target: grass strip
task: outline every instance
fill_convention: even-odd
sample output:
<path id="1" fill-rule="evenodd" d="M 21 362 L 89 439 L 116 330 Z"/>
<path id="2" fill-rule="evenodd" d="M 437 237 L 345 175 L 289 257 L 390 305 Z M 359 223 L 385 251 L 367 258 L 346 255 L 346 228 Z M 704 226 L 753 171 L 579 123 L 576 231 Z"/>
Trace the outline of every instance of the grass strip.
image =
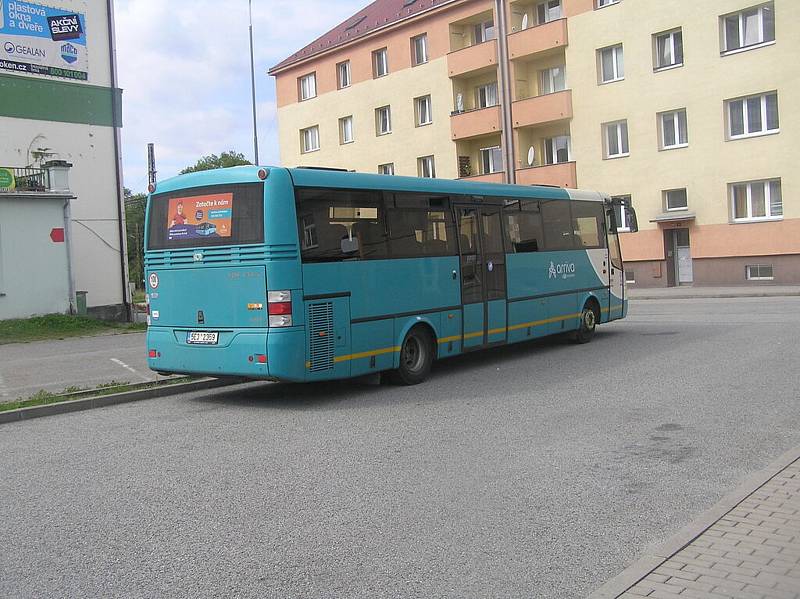
<path id="1" fill-rule="evenodd" d="M 157 382 L 137 384 L 126 384 L 113 381 L 99 386 L 94 389 L 78 389 L 71 387 L 60 393 L 54 393 L 42 390 L 26 399 L 18 400 L 0 404 L 0 412 L 4 412 L 24 408 L 65 402 L 93 397 L 99 397 L 112 394 L 187 383 L 196 380 L 192 377 L 176 377 Z"/>
<path id="2" fill-rule="evenodd" d="M 44 340 L 61 339 L 73 337 L 142 331 L 146 330 L 146 323 L 120 323 L 103 321 L 81 316 L 74 316 L 59 314 L 51 314 L 24 319 L 0 320 L 0 345 L 6 344 Z"/>

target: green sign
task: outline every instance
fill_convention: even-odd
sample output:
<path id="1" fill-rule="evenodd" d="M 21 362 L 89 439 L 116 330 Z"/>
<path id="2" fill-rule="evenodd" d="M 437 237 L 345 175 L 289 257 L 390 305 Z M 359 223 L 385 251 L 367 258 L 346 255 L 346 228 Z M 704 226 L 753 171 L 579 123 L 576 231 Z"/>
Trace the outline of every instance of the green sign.
<path id="1" fill-rule="evenodd" d="M 16 185 L 15 182 L 15 178 L 13 173 L 10 169 L 4 168 L 0 168 L 0 189 L 14 189 Z"/>

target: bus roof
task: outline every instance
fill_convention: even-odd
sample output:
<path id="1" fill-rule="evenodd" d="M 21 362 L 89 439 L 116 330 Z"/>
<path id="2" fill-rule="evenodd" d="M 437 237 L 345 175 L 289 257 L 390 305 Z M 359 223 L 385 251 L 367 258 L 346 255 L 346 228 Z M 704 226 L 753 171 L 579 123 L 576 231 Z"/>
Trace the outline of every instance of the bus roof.
<path id="1" fill-rule="evenodd" d="M 348 189 L 379 189 L 388 191 L 499 197 L 557 199 L 603 200 L 607 196 L 598 192 L 546 186 L 528 186 L 458 180 L 412 177 L 352 172 L 328 169 L 240 166 L 231 168 L 197 172 L 178 176 L 158 182 L 158 194 L 187 188 L 229 183 L 240 183 L 256 181 L 258 170 L 263 167 L 272 170 L 282 169 L 289 173 L 296 187 L 328 187 Z"/>

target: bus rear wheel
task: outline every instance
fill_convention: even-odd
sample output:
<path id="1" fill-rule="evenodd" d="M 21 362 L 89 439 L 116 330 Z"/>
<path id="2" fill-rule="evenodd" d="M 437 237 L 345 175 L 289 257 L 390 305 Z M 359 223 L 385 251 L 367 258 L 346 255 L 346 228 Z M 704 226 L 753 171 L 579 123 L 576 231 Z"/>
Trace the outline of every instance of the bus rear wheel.
<path id="1" fill-rule="evenodd" d="M 595 334 L 596 326 L 599 319 L 599 311 L 593 303 L 587 303 L 584 307 L 581 313 L 579 327 L 573 335 L 573 339 L 576 343 L 583 344 L 590 342 Z"/>
<path id="2" fill-rule="evenodd" d="M 423 382 L 429 375 L 434 358 L 433 341 L 430 334 L 422 326 L 416 326 L 408 332 L 401 347 L 399 365 L 398 369 L 387 373 L 390 383 L 402 385 L 414 385 Z"/>

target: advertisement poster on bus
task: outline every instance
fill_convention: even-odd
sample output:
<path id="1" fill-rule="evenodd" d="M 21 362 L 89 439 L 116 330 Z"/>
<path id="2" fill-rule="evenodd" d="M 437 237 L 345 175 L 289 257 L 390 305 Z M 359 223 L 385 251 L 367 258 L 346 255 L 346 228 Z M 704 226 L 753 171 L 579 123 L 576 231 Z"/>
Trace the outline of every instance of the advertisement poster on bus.
<path id="1" fill-rule="evenodd" d="M 58 9 L 21 0 L 0 0 L 0 70 L 12 71 L 16 73 L 48 76 L 84 81 L 88 79 L 88 66 L 85 15 L 77 12 Z"/>
<path id="2" fill-rule="evenodd" d="M 168 240 L 225 238 L 231 236 L 231 230 L 233 199 L 233 193 L 222 193 L 210 195 L 195 196 L 170 199 L 168 210 Z"/>

